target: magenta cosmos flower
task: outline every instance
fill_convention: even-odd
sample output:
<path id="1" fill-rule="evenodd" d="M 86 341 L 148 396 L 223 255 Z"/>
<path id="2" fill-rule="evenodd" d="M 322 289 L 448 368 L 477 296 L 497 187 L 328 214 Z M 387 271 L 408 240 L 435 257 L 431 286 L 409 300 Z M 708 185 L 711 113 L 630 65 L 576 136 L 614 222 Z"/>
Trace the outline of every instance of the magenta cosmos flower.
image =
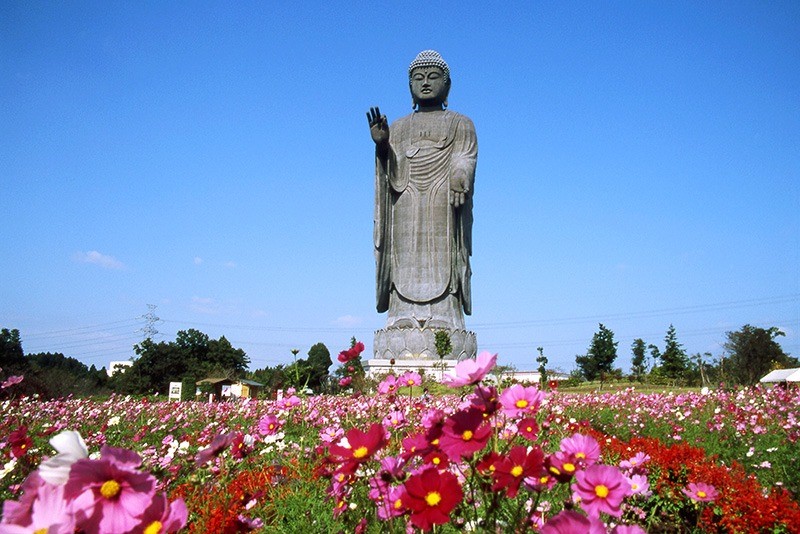
<path id="1" fill-rule="evenodd" d="M 142 514 L 152 503 L 155 493 L 156 479 L 149 474 L 141 472 L 137 469 L 141 462 L 140 457 L 132 451 L 104 446 L 101 450 L 101 458 L 97 460 L 81 459 L 73 464 L 64 491 L 65 499 L 74 500 L 76 518 L 84 517 L 75 526 L 88 532 L 109 533 L 127 532 L 139 525 Z"/>
<path id="2" fill-rule="evenodd" d="M 712 485 L 700 482 L 701 483 L 689 483 L 686 489 L 681 490 L 685 495 L 693 500 L 701 502 L 710 502 L 715 500 L 718 498 L 719 494 L 715 487 Z"/>
<path id="3" fill-rule="evenodd" d="M 421 374 L 411 371 L 406 371 L 398 380 L 399 384 L 407 387 L 420 386 L 422 382 Z"/>
<path id="4" fill-rule="evenodd" d="M 383 381 L 379 383 L 378 388 L 378 392 L 382 394 L 392 394 L 396 393 L 397 389 L 401 384 L 399 384 L 395 375 L 390 374 L 385 377 Z"/>
<path id="5" fill-rule="evenodd" d="M 449 472 L 440 473 L 437 469 L 430 467 L 418 474 L 412 475 L 404 484 L 406 492 L 405 498 L 402 502 L 411 512 L 410 523 L 424 531 L 428 531 L 434 525 L 449 523 L 451 512 L 463 498 L 463 490 L 455 475 Z"/>
<path id="6" fill-rule="evenodd" d="M 497 354 L 492 354 L 487 351 L 483 351 L 474 359 L 465 359 L 458 362 L 454 368 L 455 376 L 448 376 L 443 378 L 443 383 L 451 387 L 458 387 L 476 384 L 482 380 L 491 369 L 495 366 L 497 359 Z"/>
<path id="7" fill-rule="evenodd" d="M 599 460 L 600 454 L 600 447 L 597 441 L 590 436 L 579 434 L 575 434 L 571 437 L 565 438 L 560 442 L 560 447 L 561 451 L 571 454 L 581 463 L 586 466 L 594 464 Z"/>
<path id="8" fill-rule="evenodd" d="M 33 485 L 28 485 L 26 491 L 36 490 L 36 494 L 29 509 L 24 510 L 25 514 L 16 514 L 19 503 L 13 503 L 9 506 L 10 501 L 6 501 L 3 508 L 4 516 L 0 525 L 0 534 L 25 534 L 42 532 L 48 534 L 72 534 L 76 531 L 70 503 L 64 499 L 64 486 L 50 484 L 40 481 L 35 481 Z"/>
<path id="9" fill-rule="evenodd" d="M 550 519 L 540 530 L 540 534 L 606 534 L 606 529 L 602 522 L 597 519 L 588 518 L 577 512 L 570 510 L 564 510 Z"/>
<path id="10" fill-rule="evenodd" d="M 590 517 L 598 517 L 600 512 L 604 512 L 616 517 L 621 517 L 621 503 L 630 490 L 630 486 L 618 468 L 611 466 L 595 464 L 582 471 L 578 471 L 575 475 L 575 482 L 571 487 L 580 498 L 580 504 Z"/>
<path id="11" fill-rule="evenodd" d="M 277 433 L 282 427 L 284 422 L 280 420 L 274 415 L 266 415 L 259 420 L 258 426 L 259 432 L 263 435 L 273 435 Z"/>
<path id="12" fill-rule="evenodd" d="M 525 478 L 541 476 L 544 472 L 544 455 L 540 447 L 533 447 L 529 452 L 526 446 L 515 446 L 509 451 L 508 455 L 493 464 L 494 468 L 493 474 L 494 482 L 491 490 L 498 490 L 505 489 L 508 497 L 513 498 L 517 495 L 520 485 Z"/>
<path id="13" fill-rule="evenodd" d="M 534 386 L 525 387 L 519 384 L 514 384 L 502 392 L 499 399 L 503 412 L 510 417 L 521 417 L 530 416 L 536 414 L 541 404 L 545 397 L 545 393 Z"/>
<path id="14" fill-rule="evenodd" d="M 439 448 L 446 453 L 452 461 L 457 461 L 462 457 L 470 457 L 476 452 L 484 448 L 492 434 L 492 428 L 485 420 L 481 411 L 474 409 L 469 409 L 458 412 L 447 418 L 444 423 L 439 441 Z"/>

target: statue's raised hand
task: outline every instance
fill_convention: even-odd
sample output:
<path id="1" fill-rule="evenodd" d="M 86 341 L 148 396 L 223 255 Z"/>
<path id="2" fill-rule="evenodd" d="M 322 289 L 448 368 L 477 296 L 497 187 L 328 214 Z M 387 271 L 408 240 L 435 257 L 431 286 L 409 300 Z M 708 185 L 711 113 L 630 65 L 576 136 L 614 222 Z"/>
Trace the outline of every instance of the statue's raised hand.
<path id="1" fill-rule="evenodd" d="M 370 128 L 371 135 L 373 140 L 377 146 L 383 148 L 387 146 L 389 139 L 389 130 L 388 121 L 385 115 L 381 115 L 379 108 L 377 106 L 370 108 L 370 112 L 367 112 L 367 117 Z"/>

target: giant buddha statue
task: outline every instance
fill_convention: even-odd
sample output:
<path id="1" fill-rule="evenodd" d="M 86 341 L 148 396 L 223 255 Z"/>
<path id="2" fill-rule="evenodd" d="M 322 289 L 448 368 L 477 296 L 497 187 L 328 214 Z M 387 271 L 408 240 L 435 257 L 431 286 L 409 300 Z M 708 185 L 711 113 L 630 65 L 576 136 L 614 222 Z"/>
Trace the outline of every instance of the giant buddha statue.
<path id="1" fill-rule="evenodd" d="M 414 111 L 390 124 L 378 107 L 371 108 L 367 116 L 376 154 L 374 242 L 376 265 L 377 311 L 388 312 L 386 327 L 375 334 L 375 354 L 377 358 L 438 359 L 433 342 L 436 331 L 446 331 L 450 337 L 453 358 L 473 357 L 476 351 L 475 334 L 465 330 L 464 314 L 471 315 L 470 260 L 472 249 L 472 200 L 477 154 L 477 140 L 472 120 L 447 108 L 451 79 L 449 67 L 437 51 L 427 50 L 418 54 L 408 68 L 409 83 Z"/>

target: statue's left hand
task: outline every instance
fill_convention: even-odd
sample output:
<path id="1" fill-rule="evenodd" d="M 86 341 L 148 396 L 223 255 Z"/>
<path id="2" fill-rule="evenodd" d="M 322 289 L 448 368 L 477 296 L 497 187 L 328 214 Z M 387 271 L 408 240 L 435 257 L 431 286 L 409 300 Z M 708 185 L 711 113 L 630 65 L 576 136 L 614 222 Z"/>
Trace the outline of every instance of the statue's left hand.
<path id="1" fill-rule="evenodd" d="M 450 184 L 452 194 L 449 202 L 456 208 L 458 208 L 465 204 L 469 196 L 470 190 L 470 183 L 466 171 L 457 168 L 451 177 Z"/>

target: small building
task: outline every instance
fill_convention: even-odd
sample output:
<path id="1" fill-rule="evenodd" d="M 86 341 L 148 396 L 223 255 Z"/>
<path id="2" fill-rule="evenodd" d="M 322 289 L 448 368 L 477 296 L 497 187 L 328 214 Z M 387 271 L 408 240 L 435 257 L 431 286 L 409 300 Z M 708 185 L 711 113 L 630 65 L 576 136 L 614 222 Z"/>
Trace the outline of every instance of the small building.
<path id="1" fill-rule="evenodd" d="M 207 378 L 196 383 L 199 386 L 206 384 L 211 386 L 213 395 L 215 400 L 220 400 L 246 398 L 256 398 L 258 393 L 265 385 L 251 380 L 241 379 L 213 378 Z"/>
<path id="2" fill-rule="evenodd" d="M 790 369 L 780 369 L 772 371 L 760 379 L 759 382 L 764 383 L 793 383 L 795 384 L 800 383 L 800 368 L 794 368 Z"/>

